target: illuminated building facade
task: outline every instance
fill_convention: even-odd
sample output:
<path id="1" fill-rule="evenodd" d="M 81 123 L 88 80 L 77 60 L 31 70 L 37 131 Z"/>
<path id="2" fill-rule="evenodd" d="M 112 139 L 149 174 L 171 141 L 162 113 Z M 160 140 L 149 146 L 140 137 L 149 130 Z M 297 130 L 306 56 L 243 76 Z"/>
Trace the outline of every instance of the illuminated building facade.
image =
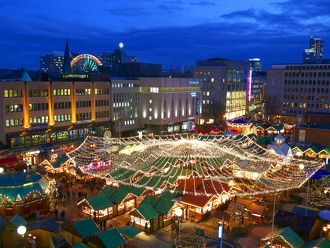
<path id="1" fill-rule="evenodd" d="M 267 81 L 267 77 L 266 79 L 267 74 L 266 72 L 258 71 L 251 71 L 251 80 L 250 91 L 248 92 L 249 98 L 248 105 L 248 109 L 249 113 L 258 112 L 263 112 L 264 108 L 265 100 L 265 89 Z"/>
<path id="2" fill-rule="evenodd" d="M 0 123 L 0 131 L 1 129 L 0 141 L 11 148 L 21 148 L 63 142 L 73 141 L 84 138 L 89 133 L 103 134 L 103 131 L 110 128 L 110 100 L 111 82 L 78 82 L 72 81 L 70 82 L 12 82 L 8 83 L 4 82 L 0 84 L 0 106 L 2 113 Z"/>
<path id="3" fill-rule="evenodd" d="M 281 114 L 295 116 L 307 113 L 319 113 L 330 114 L 330 64 L 279 64 L 277 65 L 273 65 L 271 69 L 267 73 L 267 79 L 266 98 L 267 112 L 270 114 Z"/>
<path id="4" fill-rule="evenodd" d="M 111 100 L 112 112 L 112 120 L 114 124 L 114 132 L 119 133 L 134 130 L 141 128 L 139 121 L 139 91 L 140 89 L 139 84 L 139 80 L 136 79 L 130 80 L 122 78 L 111 79 L 112 83 Z"/>
<path id="5" fill-rule="evenodd" d="M 254 72 L 262 71 L 262 62 L 260 58 L 250 58 L 249 61 L 249 69 Z"/>
<path id="6" fill-rule="evenodd" d="M 248 75 L 249 75 L 248 64 L 247 62 L 236 61 L 224 59 L 213 59 L 198 61 L 195 68 L 195 77 L 201 81 L 201 85 L 203 101 L 202 116 L 200 120 L 200 124 L 207 123 L 212 123 L 216 120 L 228 119 L 228 120 L 243 116 L 246 114 L 247 110 L 246 106 Z"/>
<path id="7" fill-rule="evenodd" d="M 140 123 L 150 132 L 168 133 L 186 131 L 192 130 L 193 121 L 201 115 L 201 93 L 199 80 L 188 78 L 178 78 L 162 77 L 160 78 L 139 78 L 140 90 L 139 108 L 140 118 Z"/>
<path id="8" fill-rule="evenodd" d="M 304 49 L 303 58 L 304 63 L 314 63 L 323 59 L 323 54 L 324 46 L 323 39 L 318 37 L 315 37 L 311 36 L 310 39 L 310 47 L 306 49 Z"/>

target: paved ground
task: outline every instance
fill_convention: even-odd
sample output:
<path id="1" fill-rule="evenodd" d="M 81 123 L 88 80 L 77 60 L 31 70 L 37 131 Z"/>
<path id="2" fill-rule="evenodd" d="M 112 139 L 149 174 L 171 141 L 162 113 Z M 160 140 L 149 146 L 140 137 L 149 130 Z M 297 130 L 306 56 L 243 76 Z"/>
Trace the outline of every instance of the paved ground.
<path id="1" fill-rule="evenodd" d="M 139 234 L 136 237 L 131 240 L 131 243 L 135 246 L 139 248 L 149 247 L 152 248 L 171 248 L 173 247 L 173 243 L 171 243 L 161 240 L 155 235 L 148 235 L 143 232 Z"/>

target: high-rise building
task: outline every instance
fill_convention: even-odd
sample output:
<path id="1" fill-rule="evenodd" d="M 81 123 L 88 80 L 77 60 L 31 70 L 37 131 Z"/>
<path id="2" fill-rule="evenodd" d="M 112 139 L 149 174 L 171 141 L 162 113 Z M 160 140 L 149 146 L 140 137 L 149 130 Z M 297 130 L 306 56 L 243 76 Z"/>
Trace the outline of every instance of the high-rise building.
<path id="1" fill-rule="evenodd" d="M 63 65 L 64 59 L 63 52 L 55 52 L 41 56 L 40 57 L 40 72 L 43 73 L 48 73 L 49 77 L 54 78 L 58 77 L 63 71 Z"/>
<path id="2" fill-rule="evenodd" d="M 284 64 L 272 65 L 272 67 L 267 73 L 267 81 L 266 98 L 267 112 L 270 114 L 280 114 L 296 116 L 303 115 L 306 113 L 330 113 L 330 64 Z"/>
<path id="3" fill-rule="evenodd" d="M 217 58 L 212 59 L 199 61 L 198 60 L 195 69 L 195 77 L 201 81 L 202 96 L 203 100 L 202 109 L 202 117 L 200 120 L 200 124 L 207 123 L 211 123 L 218 120 L 227 119 L 227 120 L 237 118 L 245 115 L 247 111 L 247 90 L 249 70 L 248 63 L 244 62 Z"/>
<path id="4" fill-rule="evenodd" d="M 321 38 L 311 36 L 310 39 L 310 47 L 306 49 L 304 49 L 303 58 L 304 63 L 314 63 L 318 61 L 323 59 L 323 54 L 324 46 L 323 39 Z"/>
<path id="5" fill-rule="evenodd" d="M 260 58 L 250 58 L 249 61 L 249 67 L 251 71 L 262 71 L 262 62 Z"/>
<path id="6" fill-rule="evenodd" d="M 140 61 L 139 60 L 136 56 L 132 56 L 128 55 L 126 51 L 124 49 L 124 45 L 123 43 L 119 43 L 119 45 L 117 49 L 116 49 L 112 52 L 102 52 L 99 54 L 99 58 L 104 66 L 110 66 L 114 64 L 127 63 L 137 63 Z"/>

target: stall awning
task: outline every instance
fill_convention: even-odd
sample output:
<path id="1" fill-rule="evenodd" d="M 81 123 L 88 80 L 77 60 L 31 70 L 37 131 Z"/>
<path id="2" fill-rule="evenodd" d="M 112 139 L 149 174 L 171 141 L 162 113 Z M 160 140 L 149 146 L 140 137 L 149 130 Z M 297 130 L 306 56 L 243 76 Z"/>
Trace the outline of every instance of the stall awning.
<path id="1" fill-rule="evenodd" d="M 140 229 L 133 226 L 123 226 L 118 229 L 121 234 L 125 236 L 130 238 L 134 238 L 137 235 L 142 232 Z"/>
<path id="2" fill-rule="evenodd" d="M 116 248 L 122 246 L 126 244 L 126 241 L 124 237 L 120 234 L 116 228 L 111 228 L 113 229 L 108 230 L 97 235 L 103 246 L 103 247 L 108 248 Z"/>
<path id="3" fill-rule="evenodd" d="M 98 211 L 96 210 L 101 210 L 112 207 L 114 206 L 113 202 L 106 196 L 102 194 L 94 196 L 92 196 L 87 198 L 86 201 L 92 208 L 92 209 Z"/>
<path id="4" fill-rule="evenodd" d="M 174 203 L 175 202 L 162 198 L 160 198 L 157 203 L 155 207 L 155 208 L 158 213 L 163 215 L 168 214 L 172 207 L 173 207 Z"/>
<path id="5" fill-rule="evenodd" d="M 137 208 L 136 209 L 139 214 L 146 220 L 149 221 L 154 218 L 158 216 L 159 215 L 157 211 L 150 205 L 148 204 L 143 204 L 145 205 L 141 205 Z"/>
<path id="6" fill-rule="evenodd" d="M 97 234 L 100 230 L 92 219 L 87 219 L 73 223 L 73 225 L 72 225 L 76 234 L 83 239 L 90 237 Z"/>

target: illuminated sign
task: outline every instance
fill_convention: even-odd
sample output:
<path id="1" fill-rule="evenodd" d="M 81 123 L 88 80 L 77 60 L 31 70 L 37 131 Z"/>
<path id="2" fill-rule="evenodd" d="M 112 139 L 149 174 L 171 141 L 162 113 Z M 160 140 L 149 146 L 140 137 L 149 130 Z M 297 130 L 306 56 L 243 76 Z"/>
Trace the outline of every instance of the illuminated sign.
<path id="1" fill-rule="evenodd" d="M 196 92 L 192 92 L 190 93 L 191 97 L 196 97 L 197 93 Z"/>
<path id="2" fill-rule="evenodd" d="M 197 80 L 189 80 L 188 83 L 190 85 L 198 85 L 201 83 Z"/>
<path id="3" fill-rule="evenodd" d="M 247 85 L 247 100 L 249 104 L 251 100 L 252 88 L 252 70 L 249 70 Z"/>
<path id="4" fill-rule="evenodd" d="M 77 78 L 84 79 L 89 77 L 89 75 L 87 74 L 62 74 L 62 78 L 66 79 L 71 78 Z"/>
<path id="5" fill-rule="evenodd" d="M 218 228 L 218 238 L 221 239 L 222 237 L 223 230 L 223 226 L 221 225 L 219 225 Z"/>

